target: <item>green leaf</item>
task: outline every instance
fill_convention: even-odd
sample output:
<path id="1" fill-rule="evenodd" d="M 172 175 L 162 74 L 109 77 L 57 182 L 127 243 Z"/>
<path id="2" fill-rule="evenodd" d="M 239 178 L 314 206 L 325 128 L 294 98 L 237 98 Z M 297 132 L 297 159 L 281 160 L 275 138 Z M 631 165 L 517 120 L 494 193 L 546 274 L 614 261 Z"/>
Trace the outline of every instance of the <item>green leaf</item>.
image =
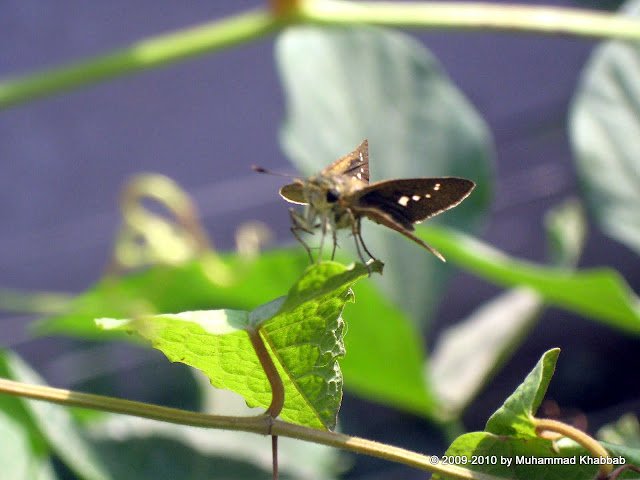
<path id="1" fill-rule="evenodd" d="M 640 135 L 640 85 L 637 81 L 640 71 L 640 43 L 609 41 L 599 46 L 593 54 L 582 75 L 580 85 L 575 95 L 570 115 L 570 136 L 577 170 L 589 210 L 604 231 L 640 254 L 640 160 L 636 140 Z M 632 1 L 625 4 L 625 14 L 639 16 L 640 2 Z"/>
<path id="2" fill-rule="evenodd" d="M 542 266 L 512 258 L 474 238 L 440 228 L 432 226 L 418 228 L 417 234 L 443 253 L 453 263 L 458 264 L 476 275 L 503 286 L 526 286 L 541 295 L 546 303 L 564 308 L 636 335 L 640 333 L 640 314 L 638 298 L 617 271 L 609 268 L 586 269 L 575 272 L 567 269 Z"/>
<path id="3" fill-rule="evenodd" d="M 2 471 L 8 478 L 38 478 L 39 474 L 44 479 L 55 478 L 50 461 L 50 451 L 45 437 L 24 404 L 28 401 L 15 396 L 1 394 L 0 399 L 0 436 L 3 440 L 0 456 Z M 16 380 L 20 380 L 10 368 L 11 362 L 15 359 L 14 355 L 4 350 L 0 350 L 0 377 Z"/>
<path id="4" fill-rule="evenodd" d="M 366 137 L 369 141 L 372 179 L 455 175 L 476 180 L 477 188 L 464 203 L 434 220 L 468 229 L 476 227 L 487 207 L 492 187 L 492 141 L 484 122 L 450 81 L 438 63 L 420 43 L 401 33 L 375 28 L 328 29 L 304 27 L 290 28 L 279 37 L 276 47 L 276 58 L 287 102 L 287 119 L 282 129 L 281 142 L 286 153 L 305 174 L 313 174 L 352 150 Z M 364 221 L 364 238 L 372 252 L 386 263 L 385 275 L 378 280 L 382 290 L 407 312 L 416 324 L 427 324 L 446 283 L 446 266 L 426 251 L 398 233 Z M 352 245 L 352 240 L 345 238 L 340 245 Z"/>
<path id="5" fill-rule="evenodd" d="M 308 258 L 304 252 L 281 251 L 268 252 L 255 259 L 249 260 L 238 255 L 228 255 L 220 262 L 213 263 L 206 257 L 176 266 L 157 266 L 141 272 L 132 273 L 122 277 L 106 277 L 71 302 L 67 313 L 46 319 L 37 325 L 37 331 L 42 334 L 63 334 L 105 340 L 107 332 L 97 329 L 94 319 L 102 317 L 122 318 L 163 313 L 176 313 L 188 310 L 206 310 L 218 308 L 250 309 L 275 297 L 283 295 L 308 264 Z M 110 331 L 118 338 L 123 338 L 122 332 Z"/>
<path id="6" fill-rule="evenodd" d="M 457 457 L 461 459 L 456 464 L 467 468 L 476 473 L 483 473 L 510 480 L 553 480 L 564 479 L 577 480 L 594 478 L 598 468 L 596 465 L 582 465 L 578 462 L 580 457 L 588 457 L 588 453 L 583 449 L 560 449 L 558 454 L 554 452 L 550 441 L 533 438 L 519 438 L 504 436 L 499 436 L 484 432 L 474 432 L 462 436 L 455 440 L 444 454 L 449 457 Z M 568 461 L 576 464 L 551 464 L 545 465 L 527 464 L 526 461 L 556 461 L 563 457 Z M 444 475 L 433 475 L 432 480 L 456 479 L 460 477 Z"/>
<path id="7" fill-rule="evenodd" d="M 580 457 L 588 458 L 588 453 L 581 447 L 565 438 L 555 443 L 559 451 L 555 452 L 551 441 L 535 436 L 534 415 L 541 402 L 553 374 L 558 356 L 559 349 L 547 351 L 521 385 L 489 419 L 485 432 L 474 432 L 463 435 L 455 440 L 444 454 L 449 457 L 458 457 L 457 465 L 465 467 L 473 471 L 516 480 L 540 479 L 545 480 L 594 478 L 598 466 L 580 464 Z M 526 461 L 563 458 L 574 464 L 550 464 L 544 465 L 526 464 Z M 623 455 L 628 464 L 635 456 L 627 456 L 620 448 L 610 452 L 615 455 Z M 459 478 L 445 475 L 434 475 L 432 479 Z M 638 451 L 629 452 L 637 456 Z"/>
<path id="8" fill-rule="evenodd" d="M 352 283 L 359 278 L 368 274 L 369 270 L 362 264 L 358 264 L 346 271 L 342 264 L 331 262 L 325 262 L 314 267 L 308 268 L 305 274 L 290 290 L 283 305 L 278 312 L 283 312 L 292 310 L 302 304 L 319 296 L 330 293 L 348 283 Z M 382 273 L 382 264 L 379 262 L 373 262 L 369 267 L 371 272 Z"/>
<path id="9" fill-rule="evenodd" d="M 111 334 L 130 340 L 134 339 L 120 330 L 102 331 L 96 327 L 94 319 L 102 317 L 121 318 L 130 317 L 143 313 L 176 312 L 225 307 L 250 309 L 276 296 L 284 294 L 308 264 L 308 258 L 302 248 L 293 250 L 268 252 L 248 263 L 243 257 L 229 255 L 224 258 L 226 269 L 234 271 L 233 278 L 223 285 L 212 283 L 205 263 L 201 260 L 174 267 L 156 267 L 119 278 L 105 279 L 73 301 L 71 312 L 46 320 L 40 324 L 40 332 L 73 335 L 104 340 Z M 360 301 L 349 306 L 345 317 L 352 327 L 346 340 L 350 355 L 341 361 L 347 388 L 369 398 L 424 416 L 431 416 L 435 402 L 426 385 L 422 369 L 425 353 L 419 334 L 399 308 L 390 303 L 380 291 L 368 282 L 361 282 L 356 288 L 356 294 Z M 266 305 L 252 311 L 252 316 L 257 322 Z M 303 299 L 304 288 L 290 298 Z"/>
<path id="10" fill-rule="evenodd" d="M 91 444 L 85 440 L 74 423 L 69 413 L 65 408 L 55 404 L 16 397 L 8 397 L 0 396 L 0 404 L 3 412 L 22 425 L 26 426 L 33 450 L 37 455 L 34 464 L 28 466 L 35 469 L 33 475 L 42 475 L 42 478 L 48 478 L 52 475 L 47 464 L 43 463 L 43 454 L 55 453 L 67 467 L 82 479 L 93 480 L 102 480 L 111 478 Z M 23 362 L 20 358 L 15 355 L 5 352 L 0 358 L 0 375 L 21 382 L 37 384 L 44 384 L 41 378 Z M 33 478 L 29 476 L 12 478 Z"/>
<path id="11" fill-rule="evenodd" d="M 267 408 L 271 401 L 271 392 L 268 381 L 250 341 L 246 330 L 257 326 L 271 349 L 272 357 L 280 373 L 285 389 L 285 403 L 281 415 L 284 420 L 317 428 L 334 428 L 342 394 L 342 376 L 337 359 L 344 356 L 342 308 L 353 297 L 349 287 L 358 279 L 368 273 L 363 264 L 349 269 L 337 263 L 327 262 L 308 268 L 301 278 L 294 284 L 286 298 L 256 308 L 253 312 L 226 310 L 191 312 L 140 317 L 130 320 L 101 319 L 96 322 L 103 328 L 132 331 L 149 340 L 172 361 L 178 361 L 202 370 L 216 387 L 231 390 L 243 396 L 249 406 Z"/>
<path id="12" fill-rule="evenodd" d="M 486 431 L 498 435 L 530 437 L 535 437 L 534 428 L 531 421 L 543 399 L 554 372 L 560 349 L 552 349 L 545 353 L 538 363 L 512 395 L 504 402 L 503 406 L 494 413 L 487 422 Z"/>

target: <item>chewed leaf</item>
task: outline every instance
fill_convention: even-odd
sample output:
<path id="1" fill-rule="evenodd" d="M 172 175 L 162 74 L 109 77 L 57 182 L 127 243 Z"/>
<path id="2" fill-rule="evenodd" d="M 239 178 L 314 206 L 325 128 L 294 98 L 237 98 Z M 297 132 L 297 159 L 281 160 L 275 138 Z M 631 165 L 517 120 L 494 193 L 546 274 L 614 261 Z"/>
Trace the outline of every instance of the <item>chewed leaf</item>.
<path id="1" fill-rule="evenodd" d="M 325 263 L 315 266 L 309 268 L 304 276 L 290 289 L 286 299 L 280 310 L 282 312 L 292 309 L 322 294 L 332 292 L 346 285 L 351 285 L 359 278 L 368 274 L 366 267 L 361 264 L 355 264 L 353 268 L 347 269 L 341 264 L 333 262 L 325 262 Z M 380 261 L 375 261 L 368 266 L 371 272 L 381 273 L 383 265 Z"/>
<path id="2" fill-rule="evenodd" d="M 100 319 L 95 322 L 104 330 L 123 330 L 133 332 L 150 341 L 172 361 L 184 363 L 203 371 L 216 387 L 231 390 L 243 396 L 249 406 L 267 408 L 271 401 L 271 392 L 268 380 L 252 347 L 247 330 L 257 328 L 265 341 L 282 379 L 285 389 L 285 403 L 280 417 L 287 421 L 317 428 L 334 428 L 342 396 L 342 376 L 337 360 L 344 355 L 342 311 L 346 302 L 352 299 L 350 287 L 356 280 L 368 274 L 365 265 L 357 265 L 350 269 L 340 264 L 329 262 L 310 267 L 294 285 L 287 296 L 276 299 L 249 312 L 238 310 L 222 310 L 200 311 L 142 317 L 128 320 Z"/>

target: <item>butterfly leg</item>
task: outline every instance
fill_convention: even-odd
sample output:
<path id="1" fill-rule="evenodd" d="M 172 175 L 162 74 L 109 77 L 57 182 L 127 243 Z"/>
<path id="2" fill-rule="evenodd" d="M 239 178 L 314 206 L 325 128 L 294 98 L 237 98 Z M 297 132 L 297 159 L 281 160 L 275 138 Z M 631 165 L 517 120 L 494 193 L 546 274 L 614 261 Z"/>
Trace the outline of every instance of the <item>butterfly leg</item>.
<path id="1" fill-rule="evenodd" d="M 332 228 L 333 246 L 331 258 L 332 262 L 334 260 L 337 246 L 337 237 L 336 228 Z"/>
<path id="2" fill-rule="evenodd" d="M 322 223 L 322 231 L 321 233 L 322 235 L 319 247 L 319 250 L 317 258 L 317 263 L 320 263 L 321 260 L 324 243 L 327 231 L 327 223 L 328 219 L 325 219 Z"/>
<path id="3" fill-rule="evenodd" d="M 371 276 L 371 271 L 367 261 L 365 259 L 360 248 L 360 244 L 361 244 L 366 253 L 369 255 L 370 259 L 376 260 L 374 256 L 369 252 L 364 243 L 360 232 L 361 230 L 361 219 L 356 217 L 350 209 L 347 210 L 351 218 L 352 235 L 354 236 L 356 249 L 358 256 L 365 266 L 366 266 L 369 276 Z"/>
<path id="4" fill-rule="evenodd" d="M 300 236 L 297 232 L 302 231 L 312 234 L 313 232 L 308 226 L 308 224 L 304 218 L 299 213 L 292 209 L 290 209 L 290 218 L 293 225 L 290 229 L 291 232 L 298 242 L 304 247 L 307 252 L 312 264 L 314 261 L 310 248 L 304 240 Z"/>
<path id="5" fill-rule="evenodd" d="M 365 251 L 369 256 L 372 260 L 376 261 L 378 260 L 367 248 L 362 237 L 360 227 L 360 221 L 358 221 L 357 236 L 360 242 L 360 243 Z"/>

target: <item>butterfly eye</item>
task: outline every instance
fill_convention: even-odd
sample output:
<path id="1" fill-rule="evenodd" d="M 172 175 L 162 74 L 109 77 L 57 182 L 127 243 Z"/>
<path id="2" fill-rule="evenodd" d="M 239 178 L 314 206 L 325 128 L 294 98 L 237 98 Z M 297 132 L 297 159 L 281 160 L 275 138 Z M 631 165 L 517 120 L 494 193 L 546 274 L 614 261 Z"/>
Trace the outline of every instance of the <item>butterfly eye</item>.
<path id="1" fill-rule="evenodd" d="M 328 203 L 333 203 L 337 201 L 339 197 L 339 193 L 335 190 L 333 189 L 331 189 L 327 191 L 327 194 L 326 199 Z"/>

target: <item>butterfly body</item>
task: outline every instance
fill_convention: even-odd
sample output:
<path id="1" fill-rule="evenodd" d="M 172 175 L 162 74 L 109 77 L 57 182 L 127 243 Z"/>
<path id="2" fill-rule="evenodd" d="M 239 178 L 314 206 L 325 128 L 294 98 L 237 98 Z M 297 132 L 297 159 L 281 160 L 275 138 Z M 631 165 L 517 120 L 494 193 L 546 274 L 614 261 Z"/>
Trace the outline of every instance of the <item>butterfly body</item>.
<path id="1" fill-rule="evenodd" d="M 336 230 L 350 228 L 356 240 L 356 247 L 360 258 L 364 261 L 360 245 L 372 259 L 374 258 L 365 246 L 360 230 L 361 219 L 365 217 L 400 233 L 427 249 L 444 261 L 444 257 L 412 233 L 416 224 L 457 205 L 469 195 L 475 185 L 472 181 L 456 177 L 418 178 L 390 180 L 369 184 L 369 172 L 368 143 L 365 139 L 357 149 L 336 161 L 317 175 L 283 186 L 279 194 L 289 202 L 307 206 L 303 214 L 291 209 L 292 233 L 305 247 L 313 261 L 310 249 L 298 234 L 299 230 L 312 233 L 318 228 L 322 230 L 321 250 L 327 231 L 332 233 L 335 251 L 337 243 Z"/>
<path id="2" fill-rule="evenodd" d="M 352 176 L 344 175 L 329 176 L 321 174 L 307 179 L 302 183 L 302 190 L 304 202 L 302 204 L 306 205 L 305 222 L 310 225 L 327 222 L 332 230 L 345 228 L 350 226 L 351 220 L 349 213 L 347 199 L 355 192 L 361 190 L 369 184 Z"/>

